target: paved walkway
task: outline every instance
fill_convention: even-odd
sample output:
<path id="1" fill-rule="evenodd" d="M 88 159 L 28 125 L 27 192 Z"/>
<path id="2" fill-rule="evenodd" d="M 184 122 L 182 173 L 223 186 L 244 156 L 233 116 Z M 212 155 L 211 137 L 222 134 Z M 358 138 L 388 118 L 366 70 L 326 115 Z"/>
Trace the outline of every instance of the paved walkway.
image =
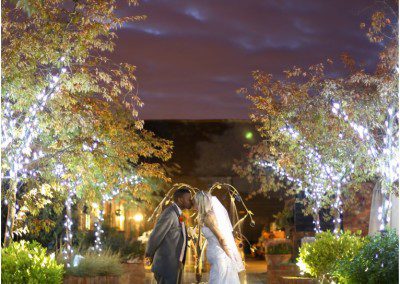
<path id="1" fill-rule="evenodd" d="M 246 273 L 243 275 L 241 275 L 241 282 L 244 284 L 261 284 L 266 283 L 267 276 L 266 275 L 266 262 L 262 260 L 248 260 L 246 263 Z M 122 277 L 120 283 L 126 284 L 130 283 L 141 284 L 139 283 L 148 284 L 156 284 L 152 273 L 143 269 L 142 265 L 134 265 L 126 265 L 127 271 Z M 191 272 L 185 272 L 183 278 L 183 284 L 189 284 L 196 283 L 195 278 L 195 273 Z M 207 283 L 208 279 L 208 273 L 204 273 L 202 279 L 203 283 Z"/>
<path id="2" fill-rule="evenodd" d="M 266 261 L 264 260 L 255 260 L 251 259 L 246 261 L 246 272 L 245 277 L 240 280 L 242 280 L 241 282 L 245 284 L 256 284 L 267 283 L 266 278 L 267 280 L 267 268 Z"/>
<path id="3" fill-rule="evenodd" d="M 241 277 L 241 284 L 262 284 L 266 283 L 271 284 L 316 284 L 317 282 L 313 279 L 295 276 L 298 272 L 294 264 L 290 264 L 282 265 L 282 266 L 271 269 L 267 272 L 266 262 L 263 260 L 248 259 L 246 263 L 246 272 Z M 64 279 L 64 284 L 156 284 L 152 273 L 144 268 L 143 264 L 124 264 L 126 272 L 120 277 L 92 277 L 78 278 L 69 276 Z M 185 272 L 183 278 L 183 284 L 189 284 L 196 283 L 195 278 L 195 273 L 191 272 Z M 203 283 L 207 283 L 208 277 L 208 273 L 204 273 L 202 279 Z"/>

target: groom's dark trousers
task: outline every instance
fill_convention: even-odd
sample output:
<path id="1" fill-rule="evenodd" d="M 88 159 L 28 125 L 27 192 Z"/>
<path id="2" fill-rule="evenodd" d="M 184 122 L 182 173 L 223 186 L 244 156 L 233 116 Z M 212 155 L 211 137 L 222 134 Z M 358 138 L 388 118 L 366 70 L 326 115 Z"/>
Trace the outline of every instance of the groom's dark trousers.
<path id="1" fill-rule="evenodd" d="M 171 205 L 164 210 L 160 216 L 149 238 L 145 255 L 149 257 L 153 258 L 152 270 L 158 284 L 177 284 L 181 283 L 186 252 L 187 242 L 184 244 L 184 234 L 187 234 L 182 229 L 182 225 L 179 220 L 179 211 L 175 205 Z M 184 245 L 184 256 L 182 263 L 179 259 Z"/>
<path id="2" fill-rule="evenodd" d="M 176 279 L 172 278 L 171 279 L 165 278 L 157 274 L 154 274 L 155 278 L 157 282 L 157 284 L 164 284 L 175 283 L 179 284 L 182 283 L 182 278 L 184 266 L 182 264 L 182 266 L 178 271 L 178 275 Z"/>

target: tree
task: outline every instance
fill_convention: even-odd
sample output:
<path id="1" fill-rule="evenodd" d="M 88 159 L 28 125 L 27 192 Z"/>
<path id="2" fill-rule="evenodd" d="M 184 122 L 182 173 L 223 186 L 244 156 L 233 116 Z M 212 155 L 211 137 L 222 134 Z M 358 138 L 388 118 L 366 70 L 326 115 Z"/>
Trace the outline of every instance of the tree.
<path id="1" fill-rule="evenodd" d="M 98 187 L 94 186 L 97 176 L 91 174 L 93 168 L 108 174 L 107 179 L 110 186 L 116 182 L 115 176 L 136 174 L 145 177 L 166 178 L 158 163 L 150 158 L 165 160 L 170 157 L 171 143 L 157 138 L 150 132 L 144 130 L 142 121 L 137 118 L 138 108 L 142 106 L 135 87 L 134 66 L 125 63 L 115 64 L 106 57 L 114 48 L 115 29 L 129 21 L 142 20 L 144 16 L 128 17 L 118 17 L 116 10 L 116 1 L 73 1 L 69 3 L 53 0 L 28 2 L 3 2 L 2 33 L 2 68 L 2 175 L 4 203 L 8 208 L 5 235 L 5 245 L 9 244 L 15 232 L 23 233 L 25 215 L 34 206 L 47 204 L 54 193 L 64 197 L 71 192 L 68 185 L 74 184 L 73 190 L 81 197 L 91 198 Z M 33 204 L 30 191 L 43 189 L 45 194 Z M 149 188 L 145 186 L 135 190 L 137 194 L 150 195 Z M 62 168 L 63 172 L 57 172 L 56 168 Z M 19 191 L 21 187 L 26 188 L 23 192 Z M 128 4 L 137 4 L 134 0 Z"/>
<path id="2" fill-rule="evenodd" d="M 262 165 L 273 169 L 279 174 L 285 175 L 298 191 L 305 191 L 310 198 L 304 202 L 311 206 L 311 212 L 319 209 L 318 204 L 334 208 L 336 230 L 338 231 L 342 202 L 351 197 L 363 181 L 378 178 L 386 192 L 399 192 L 394 183 L 398 176 L 398 100 L 397 90 L 398 76 L 395 69 L 397 60 L 397 29 L 381 10 L 373 14 L 368 34 L 371 41 L 381 41 L 385 39 L 385 47 L 380 56 L 380 60 L 374 73 L 370 74 L 355 65 L 355 61 L 348 56 L 343 56 L 343 60 L 348 67 L 349 74 L 343 77 L 329 77 L 324 70 L 333 62 L 328 58 L 328 64 L 318 64 L 305 69 L 296 67 L 286 72 L 286 80 L 276 80 L 269 74 L 259 71 L 253 72 L 254 82 L 252 90 L 242 90 L 253 103 L 255 111 L 250 118 L 259 125 L 259 130 L 264 139 L 256 156 L 251 156 L 251 166 L 244 174 L 250 174 L 250 169 Z M 382 208 L 384 217 L 389 206 L 384 204 Z M 390 30 L 390 36 L 384 34 Z"/>

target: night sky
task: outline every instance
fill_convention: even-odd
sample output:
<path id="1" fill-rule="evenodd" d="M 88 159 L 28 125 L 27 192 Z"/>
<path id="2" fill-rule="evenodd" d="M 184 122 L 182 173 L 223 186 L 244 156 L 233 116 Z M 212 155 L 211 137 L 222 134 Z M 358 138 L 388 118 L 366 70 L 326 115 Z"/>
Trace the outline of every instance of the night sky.
<path id="1" fill-rule="evenodd" d="M 308 66 L 325 60 L 329 57 L 338 60 L 341 52 L 348 52 L 367 65 L 373 65 L 377 55 L 377 47 L 370 43 L 360 29 L 360 23 L 370 16 L 373 0 L 275 0 L 253 1 L 245 0 L 237 1 L 229 0 L 165 1 L 150 0 L 140 1 L 140 5 L 123 8 L 122 13 L 128 15 L 146 14 L 148 18 L 144 21 L 126 25 L 119 32 L 114 60 L 132 63 L 137 66 L 137 76 L 139 87 L 139 94 L 146 105 L 140 110 L 142 119 L 247 119 L 250 105 L 246 99 L 236 93 L 237 88 L 251 86 L 251 71 L 262 70 L 280 77 L 283 71 L 293 65 Z"/>

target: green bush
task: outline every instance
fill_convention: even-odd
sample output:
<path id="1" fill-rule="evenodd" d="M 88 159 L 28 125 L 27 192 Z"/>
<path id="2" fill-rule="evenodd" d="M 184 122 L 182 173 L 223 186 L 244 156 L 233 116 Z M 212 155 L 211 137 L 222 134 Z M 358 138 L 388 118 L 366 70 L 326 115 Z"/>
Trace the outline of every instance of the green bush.
<path id="1" fill-rule="evenodd" d="M 267 247 L 267 252 L 265 253 L 273 255 L 280 254 L 291 254 L 292 252 L 292 247 L 290 244 L 286 243 L 279 243 L 281 244 L 272 245 Z"/>
<path id="2" fill-rule="evenodd" d="M 399 251 L 399 240 L 395 231 L 390 231 L 383 235 L 380 234 L 368 239 L 365 245 L 353 259 L 344 260 L 340 262 L 338 270 L 336 272 L 337 277 L 341 283 L 398 283 L 399 279 L 399 273 L 398 269 L 399 261 L 398 257 Z"/>
<path id="3" fill-rule="evenodd" d="M 10 246 L 2 249 L 1 255 L 2 259 L 1 272 L 1 283 L 26 284 L 53 283 L 55 284 L 62 283 L 64 271 L 63 265 L 58 264 L 54 259 L 48 255 L 46 249 L 42 247 L 39 243 L 35 242 L 19 241 L 21 242 L 12 242 Z"/>
<path id="4" fill-rule="evenodd" d="M 323 282 L 325 280 L 334 280 L 334 273 L 338 266 L 338 261 L 352 259 L 358 252 L 364 244 L 364 239 L 358 234 L 351 234 L 349 231 L 337 236 L 330 232 L 323 232 L 316 235 L 316 240 L 311 243 L 306 243 L 301 246 L 298 261 L 298 265 L 302 271 L 312 276 L 317 278 Z"/>
<path id="5" fill-rule="evenodd" d="M 67 274 L 77 276 L 87 276 L 91 277 L 98 276 L 119 276 L 124 273 L 124 269 L 120 261 L 119 255 L 111 252 L 112 251 L 105 251 L 99 254 L 95 252 L 87 252 L 82 256 L 84 257 L 79 263 L 76 267 L 71 267 L 67 269 Z"/>

